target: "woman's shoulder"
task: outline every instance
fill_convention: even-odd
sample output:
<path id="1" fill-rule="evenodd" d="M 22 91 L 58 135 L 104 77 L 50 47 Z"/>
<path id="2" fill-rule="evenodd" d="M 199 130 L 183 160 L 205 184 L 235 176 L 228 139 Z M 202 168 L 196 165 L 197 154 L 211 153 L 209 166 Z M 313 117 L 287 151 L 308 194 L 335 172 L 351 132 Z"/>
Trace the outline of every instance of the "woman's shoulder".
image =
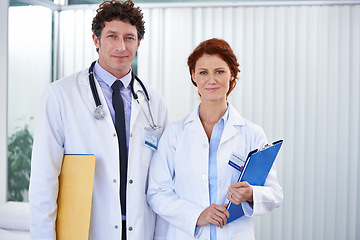
<path id="1" fill-rule="evenodd" d="M 174 121 L 168 124 L 167 128 L 164 130 L 166 130 L 178 133 L 184 130 L 186 124 L 185 124 L 190 114 L 188 114 L 179 120 Z"/>
<path id="2" fill-rule="evenodd" d="M 230 112 L 230 118 L 232 118 L 232 121 L 237 123 L 235 124 L 239 126 L 239 127 L 243 127 L 245 130 L 246 131 L 252 132 L 256 134 L 264 134 L 264 132 L 263 128 L 259 125 L 244 117 L 233 107 L 231 105 Z"/>
<path id="3" fill-rule="evenodd" d="M 188 134 L 189 131 L 187 131 L 190 127 L 195 120 L 196 122 L 196 112 L 195 110 L 178 120 L 172 122 L 168 124 L 165 130 L 163 135 L 168 141 L 173 142 L 178 142 L 179 138 L 180 140 L 184 134 Z"/>
<path id="4" fill-rule="evenodd" d="M 245 123 L 244 126 L 245 124 L 245 128 L 246 127 L 253 130 L 254 131 L 263 133 L 261 132 L 263 132 L 263 128 L 259 125 L 249 120 L 250 119 L 243 118 Z"/>

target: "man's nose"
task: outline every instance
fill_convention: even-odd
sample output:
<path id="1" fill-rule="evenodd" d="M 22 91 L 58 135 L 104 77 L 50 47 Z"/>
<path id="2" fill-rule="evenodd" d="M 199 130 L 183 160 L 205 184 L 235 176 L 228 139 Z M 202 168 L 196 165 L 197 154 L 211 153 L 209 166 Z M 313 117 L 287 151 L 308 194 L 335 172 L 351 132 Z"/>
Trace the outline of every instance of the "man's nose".
<path id="1" fill-rule="evenodd" d="M 121 51 L 125 50 L 126 49 L 124 39 L 120 38 L 119 38 L 118 42 L 117 40 L 116 50 Z"/>

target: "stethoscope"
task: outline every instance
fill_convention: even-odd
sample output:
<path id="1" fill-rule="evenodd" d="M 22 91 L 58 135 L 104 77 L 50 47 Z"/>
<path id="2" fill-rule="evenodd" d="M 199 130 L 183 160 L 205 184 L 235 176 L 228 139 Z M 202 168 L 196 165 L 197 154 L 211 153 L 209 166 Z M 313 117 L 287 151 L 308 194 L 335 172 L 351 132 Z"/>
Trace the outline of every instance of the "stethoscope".
<path id="1" fill-rule="evenodd" d="M 152 114 L 149 101 L 150 101 L 148 93 L 144 85 L 140 79 L 133 73 L 132 74 L 132 78 L 130 84 L 131 91 L 135 101 L 137 102 L 147 121 L 150 127 L 155 130 L 159 128 L 161 128 L 155 124 Z M 96 61 L 94 61 L 91 65 L 89 69 L 89 80 L 90 86 L 96 106 L 96 108 L 94 112 L 94 115 L 95 119 L 99 120 L 104 119 L 105 115 L 105 112 L 102 105 L 96 88 L 93 71 Z M 150 121 L 145 112 L 139 101 L 138 96 L 138 92 L 142 93 L 144 96 L 147 103 L 151 122 Z M 139 90 L 136 93 L 134 90 L 134 80 L 138 81 L 143 91 Z"/>

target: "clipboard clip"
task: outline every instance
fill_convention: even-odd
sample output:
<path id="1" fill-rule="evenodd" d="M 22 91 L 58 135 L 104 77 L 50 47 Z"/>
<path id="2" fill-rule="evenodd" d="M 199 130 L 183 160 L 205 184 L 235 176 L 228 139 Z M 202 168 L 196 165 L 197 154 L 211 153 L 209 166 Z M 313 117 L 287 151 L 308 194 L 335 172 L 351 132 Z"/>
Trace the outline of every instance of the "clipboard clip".
<path id="1" fill-rule="evenodd" d="M 264 145 L 264 146 L 260 151 L 270 147 L 274 146 L 279 143 L 283 141 L 284 140 L 279 140 L 272 143 L 273 144 L 268 144 L 268 143 Z"/>

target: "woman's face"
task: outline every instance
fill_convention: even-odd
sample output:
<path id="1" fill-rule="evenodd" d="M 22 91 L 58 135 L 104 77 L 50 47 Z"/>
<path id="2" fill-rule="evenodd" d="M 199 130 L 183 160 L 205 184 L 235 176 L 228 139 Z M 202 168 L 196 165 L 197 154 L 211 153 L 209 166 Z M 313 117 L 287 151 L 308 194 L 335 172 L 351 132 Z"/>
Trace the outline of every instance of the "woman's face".
<path id="1" fill-rule="evenodd" d="M 201 96 L 201 100 L 208 100 L 212 101 L 225 100 L 226 102 L 226 95 L 229 89 L 230 79 L 232 78 L 229 66 L 220 56 L 216 55 L 208 55 L 206 54 L 199 58 L 199 59 L 196 63 L 194 72 L 192 74 L 192 79 L 196 82 L 198 90 Z"/>

